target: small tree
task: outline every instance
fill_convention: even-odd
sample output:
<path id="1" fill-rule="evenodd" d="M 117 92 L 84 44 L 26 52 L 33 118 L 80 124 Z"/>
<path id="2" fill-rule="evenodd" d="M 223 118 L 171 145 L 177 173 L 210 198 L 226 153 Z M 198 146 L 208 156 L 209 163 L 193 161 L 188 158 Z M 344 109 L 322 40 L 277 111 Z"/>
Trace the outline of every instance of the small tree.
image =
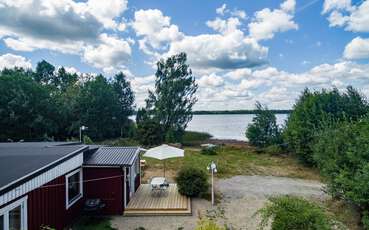
<path id="1" fill-rule="evenodd" d="M 157 70 L 155 74 L 156 78 L 154 91 L 149 91 L 149 96 L 146 102 L 146 109 L 150 114 L 148 117 L 161 124 L 164 130 L 165 136 L 169 142 L 180 141 L 188 122 L 192 119 L 192 107 L 197 102 L 197 98 L 195 96 L 198 86 L 195 82 L 195 79 L 188 64 L 186 64 L 187 58 L 186 53 L 180 53 L 180 54 L 172 56 L 165 60 L 160 60 L 157 64 Z"/>
<path id="2" fill-rule="evenodd" d="M 275 144 L 279 144 L 281 141 L 281 137 L 279 128 L 276 122 L 276 118 L 275 114 L 270 111 L 267 107 L 262 105 L 258 102 L 256 102 L 256 115 L 253 119 L 253 123 L 248 125 L 246 132 L 246 136 L 251 144 L 258 147 L 264 147 Z"/>

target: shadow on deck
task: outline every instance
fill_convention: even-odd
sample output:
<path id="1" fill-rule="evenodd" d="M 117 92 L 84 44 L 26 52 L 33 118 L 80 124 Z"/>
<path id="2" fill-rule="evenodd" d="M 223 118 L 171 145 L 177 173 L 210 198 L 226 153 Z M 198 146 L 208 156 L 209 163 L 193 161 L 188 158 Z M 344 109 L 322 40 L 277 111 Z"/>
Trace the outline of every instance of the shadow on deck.
<path id="1" fill-rule="evenodd" d="M 161 194 L 152 193 L 150 184 L 141 184 L 130 201 L 125 210 L 124 213 L 125 216 L 135 216 L 172 215 L 191 215 L 191 198 L 184 196 L 179 193 L 177 188 L 177 184 L 170 184 L 169 189 L 165 193 Z"/>

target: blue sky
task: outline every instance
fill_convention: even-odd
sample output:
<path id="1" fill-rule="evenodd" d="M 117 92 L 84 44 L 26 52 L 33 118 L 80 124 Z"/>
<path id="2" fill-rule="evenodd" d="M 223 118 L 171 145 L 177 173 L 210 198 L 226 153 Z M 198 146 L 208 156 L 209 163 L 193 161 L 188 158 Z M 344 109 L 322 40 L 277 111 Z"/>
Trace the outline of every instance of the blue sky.
<path id="1" fill-rule="evenodd" d="M 44 59 L 57 66 L 66 66 L 70 72 L 87 73 L 102 73 L 108 78 L 121 70 L 128 75 L 135 92 L 138 106 L 142 106 L 148 90 L 153 87 L 156 60 L 184 51 L 188 54 L 188 61 L 199 85 L 197 95 L 199 99 L 195 109 L 251 109 L 257 100 L 273 108 L 290 108 L 301 91 L 306 87 L 316 89 L 336 87 L 343 90 L 347 85 L 352 85 L 360 89 L 363 94 L 369 96 L 368 60 L 369 56 L 369 0 L 257 0 L 208 1 L 184 0 L 179 1 L 161 0 L 92 0 L 84 1 L 62 0 L 58 1 L 46 0 L 0 0 L 0 68 L 16 66 L 35 68 L 38 61 Z"/>

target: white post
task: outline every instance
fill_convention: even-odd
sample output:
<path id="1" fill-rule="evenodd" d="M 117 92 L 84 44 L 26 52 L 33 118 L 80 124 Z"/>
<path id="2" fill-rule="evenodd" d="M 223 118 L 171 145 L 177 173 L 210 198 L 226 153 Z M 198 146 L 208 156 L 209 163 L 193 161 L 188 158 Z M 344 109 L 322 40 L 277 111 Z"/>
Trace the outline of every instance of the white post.
<path id="1" fill-rule="evenodd" d="M 79 127 L 79 140 L 81 144 L 82 142 L 82 127 Z"/>
<path id="2" fill-rule="evenodd" d="M 212 197 L 212 205 L 214 205 L 214 171 L 212 168 L 211 172 L 212 176 L 212 183 L 211 181 L 212 185 L 212 194 L 210 195 L 212 195 L 211 199 Z"/>
<path id="3" fill-rule="evenodd" d="M 211 201 L 213 207 L 215 202 L 214 199 L 214 173 L 218 172 L 217 171 L 216 166 L 216 164 L 212 161 L 208 167 L 206 168 L 211 171 Z"/>

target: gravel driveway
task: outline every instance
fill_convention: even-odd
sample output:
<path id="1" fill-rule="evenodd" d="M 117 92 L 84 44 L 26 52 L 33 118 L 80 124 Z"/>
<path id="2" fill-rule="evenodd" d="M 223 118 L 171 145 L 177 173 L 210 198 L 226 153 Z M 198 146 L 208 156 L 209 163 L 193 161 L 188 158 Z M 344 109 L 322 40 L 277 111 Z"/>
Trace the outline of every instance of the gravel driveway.
<path id="1" fill-rule="evenodd" d="M 320 200 L 328 198 L 322 190 L 323 186 L 320 182 L 307 180 L 280 177 L 266 176 L 236 176 L 228 179 L 217 180 L 216 185 L 216 191 L 222 194 L 222 198 L 220 203 L 213 209 L 208 201 L 201 199 L 192 199 L 193 216 L 177 216 L 143 217 L 127 217 L 117 216 L 112 218 L 112 226 L 119 229 L 133 230 L 139 227 L 143 227 L 147 230 L 175 230 L 179 229 L 190 230 L 194 229 L 198 220 L 198 216 L 215 216 L 220 224 L 225 224 L 233 229 L 256 229 L 259 219 L 253 214 L 263 206 L 269 196 L 291 194 Z"/>

